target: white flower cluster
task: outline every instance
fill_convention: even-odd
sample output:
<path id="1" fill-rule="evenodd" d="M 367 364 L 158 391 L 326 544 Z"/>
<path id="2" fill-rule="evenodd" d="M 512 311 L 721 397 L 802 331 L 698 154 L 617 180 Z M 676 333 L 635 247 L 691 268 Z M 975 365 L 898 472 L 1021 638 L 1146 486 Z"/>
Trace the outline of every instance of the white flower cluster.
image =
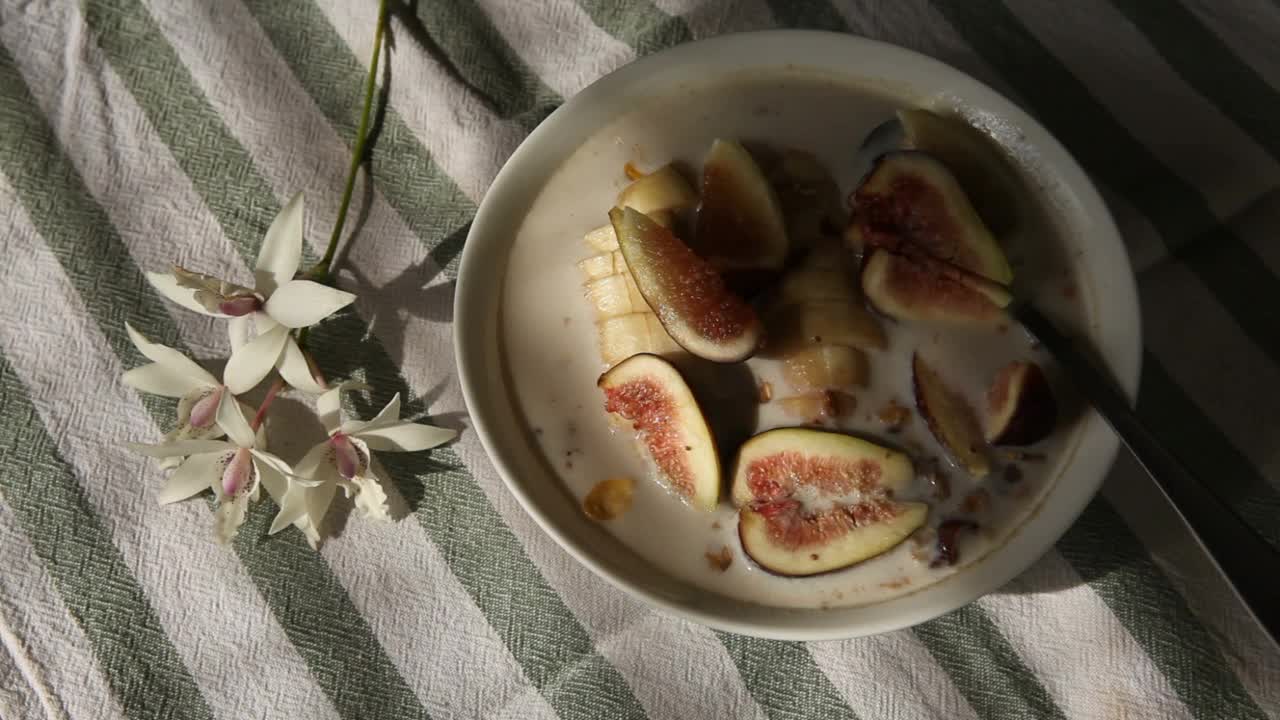
<path id="1" fill-rule="evenodd" d="M 159 496 L 161 505 L 187 499 L 209 488 L 216 496 L 215 535 L 221 543 L 233 538 L 244 520 L 248 503 L 258 500 L 263 486 L 280 509 L 269 531 L 273 534 L 292 524 L 300 529 L 314 548 L 319 541 L 321 523 L 339 487 L 351 498 L 359 515 L 385 519 L 389 517 L 383 478 L 371 462 L 371 451 L 417 451 L 434 447 L 455 438 L 455 431 L 401 420 L 399 394 L 371 421 L 341 420 L 341 392 L 368 387 L 351 381 L 328 386 L 310 364 L 293 331 L 316 324 L 354 301 L 354 295 L 314 281 L 296 278 L 301 260 L 303 236 L 303 199 L 298 194 L 270 225 L 255 265 L 255 287 L 251 289 L 177 267 L 170 273 L 148 273 L 149 280 L 166 298 L 197 313 L 228 319 L 232 351 L 221 380 L 175 349 L 152 342 L 126 323 L 130 338 L 150 363 L 126 372 L 122 381 L 139 391 L 178 398 L 177 424 L 158 445 L 130 444 L 133 450 L 161 460 L 161 467 L 173 471 Z M 285 384 L 315 397 L 315 407 L 328 438 L 309 450 L 294 467 L 266 450 L 265 413 L 273 397 Z M 236 398 L 262 382 L 274 369 L 279 376 L 256 415 Z"/>

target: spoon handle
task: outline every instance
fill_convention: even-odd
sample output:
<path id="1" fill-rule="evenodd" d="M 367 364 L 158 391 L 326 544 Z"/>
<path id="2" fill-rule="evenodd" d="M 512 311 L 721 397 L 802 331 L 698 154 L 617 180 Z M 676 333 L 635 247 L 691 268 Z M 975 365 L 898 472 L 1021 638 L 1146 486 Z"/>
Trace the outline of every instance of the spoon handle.
<path id="1" fill-rule="evenodd" d="M 1219 495 L 1187 469 L 1142 423 L 1114 382 L 1079 350 L 1077 343 L 1057 330 L 1049 320 L 1028 303 L 1017 302 L 1008 310 L 1056 359 L 1079 391 L 1097 410 L 1156 483 L 1248 609 L 1276 643 L 1280 641 L 1280 552 L 1239 517 Z"/>

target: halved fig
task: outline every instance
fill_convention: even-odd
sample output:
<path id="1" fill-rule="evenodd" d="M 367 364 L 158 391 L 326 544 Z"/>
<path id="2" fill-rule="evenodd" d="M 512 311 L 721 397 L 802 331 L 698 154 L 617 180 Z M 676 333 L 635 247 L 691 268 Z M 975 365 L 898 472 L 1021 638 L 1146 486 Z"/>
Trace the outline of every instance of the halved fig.
<path id="1" fill-rule="evenodd" d="M 648 214 L 658 211 L 679 211 L 693 208 L 698 202 L 698 194 L 681 173 L 673 165 L 668 164 L 651 173 L 640 177 L 628 185 L 619 193 L 616 205 L 620 207 L 631 207 L 644 214 Z"/>
<path id="2" fill-rule="evenodd" d="M 1002 250 L 974 208 L 955 177 L 946 166 L 927 153 L 916 151 L 889 152 L 879 158 L 853 195 L 855 241 L 867 248 L 879 247 L 898 252 L 903 245 L 910 245 L 931 256 L 1001 284 L 1008 284 L 1012 279 L 1012 271 Z"/>
<path id="3" fill-rule="evenodd" d="M 721 480 L 720 462 L 715 442 L 700 407 L 682 376 L 671 363 L 656 355 L 640 354 L 626 359 L 600 377 L 597 384 L 604 392 L 606 410 L 629 422 L 664 482 L 696 508 L 706 511 L 714 510 L 718 502 Z"/>
<path id="4" fill-rule="evenodd" d="M 954 174 L 978 213 L 993 233 L 1000 237 L 1019 226 L 1021 216 L 1031 207 L 1032 200 L 1027 185 L 1001 147 L 991 138 L 962 118 L 942 115 L 922 109 L 898 110 L 897 117 L 902 129 L 902 144 L 904 148 L 925 151 L 938 159 Z"/>
<path id="5" fill-rule="evenodd" d="M 594 250 L 600 253 L 607 253 L 619 251 L 619 247 L 616 234 L 613 225 L 609 224 L 590 230 L 584 237 L 584 242 Z M 654 211 L 645 215 L 658 224 L 668 228 L 673 227 L 676 220 L 675 214 L 670 211 Z"/>
<path id="6" fill-rule="evenodd" d="M 602 361 L 607 366 L 612 366 L 621 361 L 636 354 L 647 353 L 666 355 L 679 352 L 681 348 L 671 339 L 654 315 L 648 312 L 637 312 L 601 320 L 596 324 Z"/>
<path id="7" fill-rule="evenodd" d="M 930 431 L 962 468 L 975 478 L 985 477 L 990 471 L 990 463 L 985 451 L 985 445 L 972 410 L 962 397 L 946 386 L 940 376 L 916 352 L 912 362 L 914 392 L 917 406 Z"/>
<path id="8" fill-rule="evenodd" d="M 697 213 L 694 243 L 696 250 L 716 268 L 723 271 L 758 270 L 779 270 L 783 265 L 789 252 L 789 242 L 780 204 L 775 192 L 750 154 L 740 143 L 730 140 L 716 139 L 704 160 L 701 204 Z"/>
<path id="9" fill-rule="evenodd" d="M 794 391 L 801 393 L 817 390 L 835 389 L 866 385 L 868 376 L 868 362 L 865 353 L 853 347 L 829 344 L 820 344 L 799 349 L 784 355 L 782 372 L 787 382 Z"/>
<path id="10" fill-rule="evenodd" d="M 1057 404 L 1047 378 L 1039 366 L 1031 362 L 1020 361 L 1011 363 L 998 372 L 987 394 L 988 411 L 985 435 L 990 444 L 1019 446 L 1033 444 L 1047 437 L 1053 430 L 1057 416 Z"/>
<path id="11" fill-rule="evenodd" d="M 764 432 L 748 440 L 739 451 L 733 477 L 732 500 L 739 509 L 739 535 L 744 550 L 761 568 L 785 576 L 806 576 L 836 570 L 870 559 L 896 546 L 925 523 L 929 510 L 925 503 L 897 501 L 893 496 L 911 483 L 915 472 L 909 459 L 901 453 L 846 435 L 807 429 L 787 428 Z"/>
<path id="12" fill-rule="evenodd" d="M 762 340 L 762 325 L 751 307 L 740 298 L 729 292 L 718 273 L 670 231 L 632 208 L 609 211 L 623 255 L 641 293 L 671 337 L 694 356 L 717 362 L 737 362 L 753 355 Z"/>
<path id="13" fill-rule="evenodd" d="M 1007 289 L 982 277 L 906 248 L 907 255 L 876 248 L 865 256 L 861 276 L 862 291 L 872 305 L 885 315 L 899 320 L 994 326 L 1005 320 L 1004 309 L 1013 298 Z"/>
<path id="14" fill-rule="evenodd" d="M 842 345 L 865 349 L 884 349 L 887 342 L 880 322 L 858 303 L 823 300 L 786 305 L 770 313 L 768 320 L 771 356 L 784 356 L 801 347 L 812 344 Z"/>

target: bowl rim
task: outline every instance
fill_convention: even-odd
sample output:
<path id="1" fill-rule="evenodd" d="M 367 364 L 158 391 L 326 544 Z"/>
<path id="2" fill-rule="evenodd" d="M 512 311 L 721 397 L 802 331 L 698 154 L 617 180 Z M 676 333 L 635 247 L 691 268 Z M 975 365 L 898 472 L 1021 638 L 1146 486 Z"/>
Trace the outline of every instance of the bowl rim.
<path id="1" fill-rule="evenodd" d="M 1098 471 L 1073 496 L 1068 507 L 1058 501 L 1052 513 L 1043 511 L 1060 486 L 1066 468 L 1031 514 L 1004 543 L 986 555 L 980 563 L 999 554 L 1014 555 L 977 588 L 967 587 L 931 609 L 905 613 L 890 620 L 843 627 L 789 620 L 766 623 L 733 619 L 697 603 L 680 603 L 620 575 L 592 556 L 591 550 L 563 533 L 517 480 L 519 469 L 514 467 L 484 413 L 481 392 L 492 392 L 481 375 L 488 338 L 476 343 L 471 327 L 486 322 L 482 297 L 499 283 L 464 282 L 470 276 L 492 278 L 492 267 L 485 267 L 484 240 L 509 224 L 506 199 L 528 191 L 520 185 L 525 166 L 549 161 L 542 150 L 574 115 L 619 98 L 621 89 L 640 83 L 660 70 L 765 44 L 775 51 L 817 52 L 814 46 L 836 53 L 854 50 L 878 54 L 966 86 L 965 92 L 982 96 L 980 104 L 1035 139 L 1029 144 L 1047 158 L 1093 226 L 1090 244 L 1108 250 L 1119 282 L 1108 286 L 1107 311 L 1125 331 L 1114 345 L 1100 347 L 1101 354 L 1131 401 L 1137 396 L 1142 357 L 1141 322 L 1136 284 L 1127 250 L 1113 218 L 1096 187 L 1069 152 L 1035 119 L 994 89 L 946 63 L 907 48 L 854 35 L 814 30 L 773 29 L 729 34 L 683 44 L 635 60 L 599 78 L 554 111 L 528 135 L 502 167 L 479 205 L 460 259 L 455 289 L 453 338 L 459 382 L 475 433 L 505 486 L 535 523 L 573 558 L 606 581 L 663 613 L 725 631 L 779 640 L 833 640 L 887 632 L 919 624 L 955 610 L 1001 588 L 1051 549 L 1095 497 L 1116 457 L 1120 442 L 1104 425 L 1093 454 Z M 772 57 L 753 64 L 783 67 L 792 64 L 785 57 Z M 1027 542 L 1025 535 L 1033 520 L 1040 524 L 1035 542 Z M 828 611 L 778 612 L 787 619 Z M 1085 421 L 1097 428 L 1103 421 L 1091 410 Z M 544 171 L 549 178 L 565 155 Z M 795 64 L 818 67 L 808 61 Z M 845 68 L 827 67 L 841 73 Z"/>

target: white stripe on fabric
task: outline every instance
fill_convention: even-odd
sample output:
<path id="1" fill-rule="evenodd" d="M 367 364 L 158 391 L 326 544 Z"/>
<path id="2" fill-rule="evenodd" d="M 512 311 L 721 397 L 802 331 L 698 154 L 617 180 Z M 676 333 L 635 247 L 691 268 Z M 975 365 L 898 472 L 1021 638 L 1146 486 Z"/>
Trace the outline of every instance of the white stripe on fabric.
<path id="1" fill-rule="evenodd" d="M 904 630 L 882 635 L 808 645 L 817 664 L 839 690 L 859 718 L 914 718 L 938 720 L 976 720 L 977 716 L 967 699 L 959 691 L 951 677 L 921 642 L 909 631 Z"/>
<path id="2" fill-rule="evenodd" d="M 439 166 L 473 202 L 478 203 L 502 165 L 527 133 L 515 121 L 502 119 L 485 107 L 480 98 L 453 77 L 419 45 L 408 32 L 400 32 L 397 51 L 393 52 L 394 72 L 390 90 L 390 101 L 403 121 Z M 335 30 L 360 61 L 363 68 L 367 68 L 372 49 L 376 10 L 373 5 L 335 0 L 316 0 Z"/>
<path id="3" fill-rule="evenodd" d="M 1106 605 L 1057 552 L 1052 551 L 1002 590 L 978 600 L 1013 648 L 1035 674 L 1066 717 L 1159 717 L 1169 720 L 1191 720 L 1192 716 L 1168 681 Z"/>
<path id="4" fill-rule="evenodd" d="M 1254 0 L 1178 0 L 1213 33 L 1223 40 L 1233 52 L 1268 81 L 1273 88 L 1280 92 L 1280 55 L 1276 51 L 1276 39 L 1280 34 L 1280 7 L 1274 3 L 1258 2 Z"/>
<path id="5" fill-rule="evenodd" d="M 49 574 L 22 531 L 6 501 L 0 493 L 0 566 L 5 569 L 0 577 L 0 634 L 15 671 L 22 675 L 14 680 L 32 686 L 24 702 L 24 714 L 13 713 L 12 717 L 35 717 L 39 711 L 50 720 L 107 720 L 124 717 L 124 713 L 106 681 L 89 640 L 64 603 Z M 3 691 L 19 692 L 6 682 L 0 682 Z M 0 704 L 0 717 L 4 717 L 4 707 Z"/>
<path id="6" fill-rule="evenodd" d="M 1191 87 L 1171 68 L 1130 21 L 1109 3 L 1098 3 L 1085 14 L 1064 6 L 1018 0 L 1009 0 L 1008 6 L 1040 41 L 1140 143 L 1185 182 L 1198 190 L 1218 218 L 1229 217 L 1280 181 L 1280 170 L 1275 160 Z M 1084 32 L 1091 38 L 1088 44 L 1078 42 Z M 1190 136 L 1201 142 L 1187 142 Z"/>
<path id="7" fill-rule="evenodd" d="M 682 18 L 696 40 L 728 33 L 775 28 L 777 24 L 770 10 L 763 0 L 654 0 L 654 4 L 665 13 Z"/>
<path id="8" fill-rule="evenodd" d="M 530 12 L 528 5 L 508 0 L 475 0 L 510 46 L 547 86 L 566 99 L 571 97 L 596 80 L 633 59 L 635 55 L 631 48 L 598 28 L 587 13 L 575 2 L 556 0 L 541 3 L 536 12 Z"/>
<path id="9" fill-rule="evenodd" d="M 160 508 L 155 493 L 163 480 L 154 463 L 125 449 L 126 441 L 153 441 L 159 433 L 133 391 L 120 385 L 121 366 L 61 268 L 31 225 L 8 182 L 0 183 L 0 207 L 8 208 L 5 225 L 17 239 L 0 269 L 0 280 L 15 311 L 0 318 L 0 347 L 29 392 L 32 402 L 64 459 L 73 467 L 89 502 L 149 600 L 161 624 L 216 716 L 230 719 L 278 714 L 323 718 L 336 716 L 234 555 L 211 545 L 211 513 L 201 500 Z M 50 356 L 61 357 L 59 373 L 50 373 Z"/>

